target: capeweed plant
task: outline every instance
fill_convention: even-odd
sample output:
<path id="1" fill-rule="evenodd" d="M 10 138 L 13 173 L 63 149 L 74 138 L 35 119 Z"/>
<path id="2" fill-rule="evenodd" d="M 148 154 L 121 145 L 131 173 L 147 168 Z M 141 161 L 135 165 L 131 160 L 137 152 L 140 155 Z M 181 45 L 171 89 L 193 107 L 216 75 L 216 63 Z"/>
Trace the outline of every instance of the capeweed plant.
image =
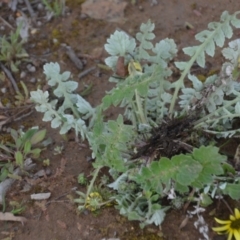
<path id="1" fill-rule="evenodd" d="M 205 66 L 206 54 L 214 58 L 216 47 L 223 47 L 226 39 L 230 39 L 233 34 L 233 27 L 240 28 L 239 11 L 232 15 L 224 11 L 219 22 L 209 23 L 208 29 L 198 33 L 195 37 L 201 44 L 186 48 L 182 51 L 190 57 L 189 61 L 174 63 L 180 72 L 180 79 L 174 79 L 170 65 L 177 53 L 177 46 L 172 39 L 165 39 L 153 44 L 155 36 L 153 32 L 155 25 L 150 21 L 141 25 L 140 30 L 134 38 L 121 31 L 115 31 L 106 42 L 105 49 L 111 55 L 104 61 L 115 73 L 109 80 L 117 85 L 103 97 L 101 104 L 94 109 L 79 95 L 72 92 L 77 89 L 77 83 L 69 80 L 70 72 L 60 73 L 60 67 L 56 62 L 44 65 L 44 72 L 50 86 L 55 87 L 53 99 L 49 99 L 49 92 L 38 90 L 31 93 L 31 98 L 36 104 L 36 110 L 44 113 L 43 121 L 50 121 L 53 128 L 60 127 L 60 134 L 66 133 L 70 128 L 75 129 L 76 135 L 80 134 L 83 139 L 87 139 L 92 151 L 94 171 L 86 193 L 78 192 L 79 198 L 75 200 L 79 205 L 79 209 L 97 209 L 106 204 L 94 190 L 98 176 L 103 168 L 108 167 L 112 183 L 106 183 L 105 187 L 112 189 L 112 195 L 108 200 L 116 203 L 120 213 L 130 220 L 140 220 L 142 228 L 148 224 L 160 225 L 164 219 L 166 212 L 170 207 L 181 208 L 183 204 L 189 200 L 205 207 L 211 203 L 213 199 L 227 194 L 233 199 L 240 199 L 240 195 L 238 190 L 240 186 L 239 177 L 233 167 L 227 163 L 227 158 L 219 153 L 219 148 L 210 145 L 197 148 L 191 147 L 189 153 L 170 156 L 150 157 L 142 155 L 134 158 L 135 154 L 139 152 L 139 145 L 144 145 L 158 127 L 168 136 L 171 119 L 187 119 L 193 131 L 197 133 L 205 132 L 228 138 L 237 133 L 240 129 L 233 129 L 232 124 L 236 117 L 240 117 L 239 68 L 240 46 L 239 40 L 229 41 L 229 46 L 221 50 L 226 61 L 223 65 L 220 73 L 208 77 L 204 83 L 189 71 L 195 62 L 201 67 Z M 104 113 L 112 105 L 124 108 L 124 115 L 119 114 L 116 120 L 103 121 Z M 118 72 L 119 62 L 128 67 L 128 74 L 119 77 Z M 171 144 L 175 145 L 184 139 L 173 140 Z M 195 195 L 190 198 L 190 189 Z M 63 97 L 63 103 L 56 104 Z M 129 120 L 127 125 L 123 119 Z"/>
<path id="2" fill-rule="evenodd" d="M 53 0 L 52 2 L 48 0 L 42 0 L 43 4 L 45 5 L 48 10 L 49 11 L 56 17 L 61 16 L 59 15 L 64 15 L 65 9 L 65 0 Z"/>
<path id="3" fill-rule="evenodd" d="M 29 56 L 23 47 L 24 40 L 19 40 L 20 35 L 20 31 L 21 25 L 15 30 L 17 31 L 11 33 L 8 39 L 5 35 L 0 38 L 0 61 L 4 62 L 6 65 L 10 67 L 11 71 L 16 72 L 18 72 L 18 67 L 22 60 L 26 59 Z"/>
<path id="4" fill-rule="evenodd" d="M 14 143 L 7 142 L 6 144 L 0 143 L 0 150 L 2 154 L 0 156 L 3 156 L 5 161 L 14 161 L 17 166 L 23 167 L 24 160 L 28 157 L 37 158 L 38 158 L 42 150 L 39 148 L 34 148 L 34 146 L 41 142 L 45 137 L 46 133 L 46 130 L 42 130 L 38 131 L 38 129 L 30 129 L 26 131 L 28 132 L 23 133 L 17 131 L 13 129 L 12 128 L 10 134 L 14 141 Z"/>

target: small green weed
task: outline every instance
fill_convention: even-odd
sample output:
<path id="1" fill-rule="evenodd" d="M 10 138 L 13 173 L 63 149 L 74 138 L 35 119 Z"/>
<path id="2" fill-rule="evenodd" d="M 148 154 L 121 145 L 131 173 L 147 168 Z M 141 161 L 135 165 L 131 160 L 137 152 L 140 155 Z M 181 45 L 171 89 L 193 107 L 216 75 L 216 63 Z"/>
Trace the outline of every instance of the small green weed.
<path id="1" fill-rule="evenodd" d="M 64 150 L 64 146 L 56 146 L 54 149 L 54 153 L 52 154 L 57 155 L 62 154 L 63 150 Z"/>
<path id="2" fill-rule="evenodd" d="M 27 87 L 23 81 L 20 81 L 21 86 L 23 90 L 24 94 L 23 95 L 20 91 L 16 93 L 15 98 L 16 99 L 15 104 L 17 106 L 23 106 L 29 103 L 30 101 L 29 96 L 29 92 Z"/>
<path id="3" fill-rule="evenodd" d="M 59 17 L 60 15 L 64 15 L 65 7 L 65 0 L 55 0 L 51 1 L 47 0 L 42 0 L 43 3 L 46 7 L 55 17 Z"/>
<path id="4" fill-rule="evenodd" d="M 78 183 L 81 185 L 87 185 L 88 182 L 86 177 L 85 177 L 84 173 L 80 173 L 78 176 Z"/>
<path id="5" fill-rule="evenodd" d="M 2 157 L 1 161 L 9 161 L 13 163 L 17 166 L 23 167 L 24 160 L 28 157 L 37 158 L 39 157 L 42 150 L 39 148 L 34 148 L 34 146 L 41 142 L 45 137 L 46 133 L 46 130 L 30 129 L 25 132 L 25 133 L 11 129 L 11 130 L 10 134 L 13 139 L 14 143 L 6 142 L 8 143 L 0 143 L 0 149 L 1 153 L 0 157 Z"/>
<path id="6" fill-rule="evenodd" d="M 19 40 L 20 33 L 20 29 L 21 25 L 15 30 L 17 31 L 11 33 L 9 37 L 3 36 L 0 39 L 0 61 L 4 62 L 13 72 L 17 72 L 19 71 L 18 67 L 22 60 L 24 60 L 29 57 L 27 53 L 23 47 L 23 40 Z"/>
<path id="7" fill-rule="evenodd" d="M 23 206 L 23 204 L 16 201 L 10 201 L 9 204 L 13 209 L 11 211 L 12 214 L 17 215 L 18 215 L 24 212 L 25 210 L 25 206 Z"/>

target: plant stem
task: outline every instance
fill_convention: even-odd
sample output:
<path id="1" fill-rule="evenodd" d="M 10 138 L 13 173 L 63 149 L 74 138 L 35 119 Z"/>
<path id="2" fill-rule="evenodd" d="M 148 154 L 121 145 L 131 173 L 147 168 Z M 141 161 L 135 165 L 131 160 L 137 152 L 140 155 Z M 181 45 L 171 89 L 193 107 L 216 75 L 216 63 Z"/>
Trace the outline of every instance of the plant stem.
<path id="1" fill-rule="evenodd" d="M 228 209 L 233 216 L 234 214 L 231 208 L 227 202 L 226 202 L 224 198 L 221 199 Z"/>
<path id="2" fill-rule="evenodd" d="M 89 186 L 88 187 L 86 196 L 85 201 L 85 206 L 86 204 L 86 200 L 89 195 L 90 194 L 93 187 L 95 181 L 97 177 L 100 170 L 101 170 L 102 166 L 99 166 L 99 167 L 95 169 L 93 176 L 93 178 L 92 178 Z"/>
<path id="3" fill-rule="evenodd" d="M 140 122 L 143 124 L 147 124 L 147 120 L 146 120 L 142 106 L 141 99 L 139 95 L 137 90 L 135 90 L 135 96 L 137 107 L 137 114 L 139 117 Z"/>

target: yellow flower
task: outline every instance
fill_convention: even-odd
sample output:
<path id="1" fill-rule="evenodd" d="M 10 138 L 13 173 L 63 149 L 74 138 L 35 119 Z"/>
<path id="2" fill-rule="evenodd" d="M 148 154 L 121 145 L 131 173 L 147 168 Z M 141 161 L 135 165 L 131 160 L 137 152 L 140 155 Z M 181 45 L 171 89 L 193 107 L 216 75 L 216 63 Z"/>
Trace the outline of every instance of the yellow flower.
<path id="1" fill-rule="evenodd" d="M 240 240 L 240 214 L 239 210 L 235 208 L 234 211 L 234 215 L 230 215 L 230 219 L 228 220 L 222 220 L 215 218 L 216 222 L 220 223 L 218 224 L 223 224 L 223 226 L 219 227 L 215 227 L 211 229 L 219 234 L 228 234 L 228 236 L 227 240 L 231 240 L 233 237 L 234 235 L 235 239 L 236 240 Z"/>
<path id="2" fill-rule="evenodd" d="M 86 207 L 85 205 L 86 209 L 87 209 L 91 211 L 95 211 L 99 208 L 100 204 L 103 200 L 101 195 L 97 192 L 94 192 L 90 193 L 86 200 Z"/>

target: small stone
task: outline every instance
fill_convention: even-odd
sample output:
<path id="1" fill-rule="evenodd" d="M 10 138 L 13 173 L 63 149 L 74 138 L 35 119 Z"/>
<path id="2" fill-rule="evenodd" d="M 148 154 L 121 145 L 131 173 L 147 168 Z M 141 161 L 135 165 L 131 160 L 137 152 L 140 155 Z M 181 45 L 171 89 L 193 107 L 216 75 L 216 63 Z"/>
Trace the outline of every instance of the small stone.
<path id="1" fill-rule="evenodd" d="M 42 26 L 42 22 L 41 21 L 37 21 L 37 25 L 38 27 Z"/>
<path id="2" fill-rule="evenodd" d="M 44 193 L 32 194 L 30 196 L 32 200 L 41 200 L 48 199 L 51 195 L 51 194 L 49 191 L 48 193 Z"/>
<path id="3" fill-rule="evenodd" d="M 31 83 L 36 83 L 36 81 L 37 81 L 35 77 L 32 77 L 30 80 Z"/>
<path id="4" fill-rule="evenodd" d="M 20 77 L 21 79 L 26 77 L 26 72 L 22 71 L 20 74 Z"/>
<path id="5" fill-rule="evenodd" d="M 54 44 L 57 44 L 59 42 L 58 39 L 54 38 L 53 41 Z"/>
<path id="6" fill-rule="evenodd" d="M 1 25 L 3 26 L 0 26 L 0 30 L 3 30 L 1 31 L 5 30 L 5 26 Z"/>
<path id="7" fill-rule="evenodd" d="M 82 13 L 81 12 L 80 19 L 86 19 L 88 16 L 86 14 Z"/>
<path id="8" fill-rule="evenodd" d="M 30 49 L 31 48 L 35 48 L 36 47 L 36 43 L 31 43 L 33 44 L 29 44 Z"/>
<path id="9" fill-rule="evenodd" d="M 45 171 L 42 169 L 40 170 L 34 174 L 34 177 L 38 178 L 41 177 L 45 176 Z"/>
<path id="10" fill-rule="evenodd" d="M 44 7 L 42 3 L 39 3 L 37 6 L 38 11 L 39 10 L 43 10 Z"/>
<path id="11" fill-rule="evenodd" d="M 4 93 L 6 93 L 6 88 L 4 87 L 5 88 L 1 88 L 1 92 Z"/>
<path id="12" fill-rule="evenodd" d="M 38 30 L 36 28 L 32 28 L 34 29 L 31 29 L 31 33 L 32 35 L 36 34 Z"/>
<path id="13" fill-rule="evenodd" d="M 45 172 L 47 176 L 49 176 L 53 173 L 52 172 L 50 168 L 46 168 Z"/>
<path id="14" fill-rule="evenodd" d="M 27 70 L 30 72 L 35 72 L 36 71 L 36 67 L 30 64 L 27 65 Z"/>

